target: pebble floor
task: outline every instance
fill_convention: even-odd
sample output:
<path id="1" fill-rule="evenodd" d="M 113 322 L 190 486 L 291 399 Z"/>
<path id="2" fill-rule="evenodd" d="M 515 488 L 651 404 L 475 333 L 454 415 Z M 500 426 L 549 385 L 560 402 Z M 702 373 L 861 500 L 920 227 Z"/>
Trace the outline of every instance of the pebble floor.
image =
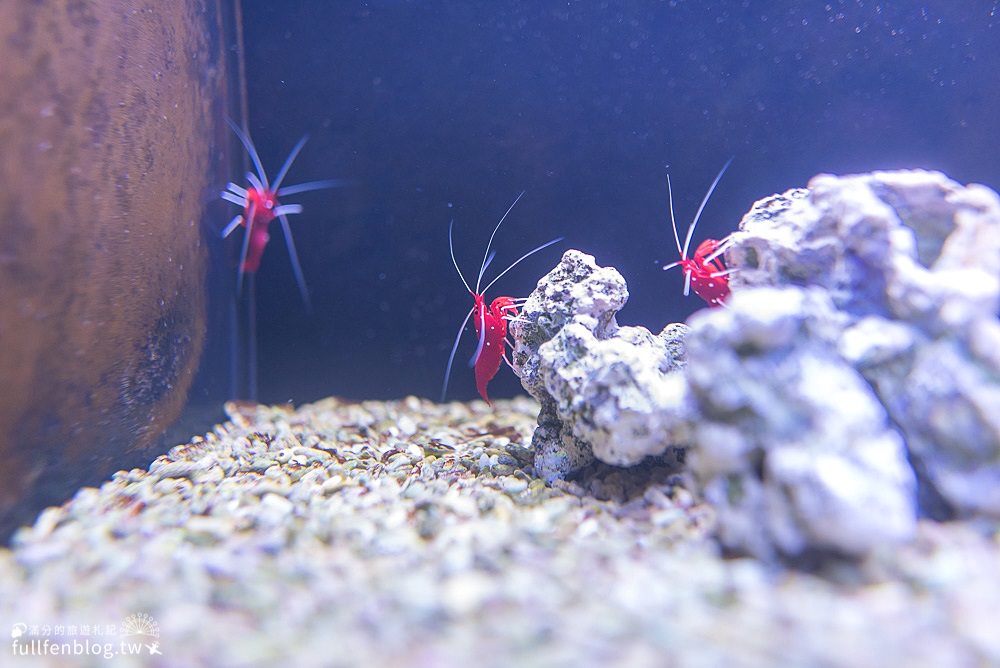
<path id="1" fill-rule="evenodd" d="M 548 486 L 532 477 L 530 439 L 537 407 L 529 400 L 440 404 L 409 398 L 403 401 L 351 403 L 329 399 L 297 409 L 229 404 L 229 422 L 157 459 L 147 470 L 120 471 L 98 489 L 84 487 L 64 506 L 45 510 L 0 553 L 0 633 L 13 635 L 0 654 L 2 666 L 476 666 L 1000 666 L 1000 537 L 996 526 L 924 522 L 914 543 L 858 564 L 828 563 L 819 570 L 788 569 L 720 555 L 711 539 L 713 513 L 687 491 L 682 474 L 667 461 L 629 470 L 596 467 L 579 480 Z M 41 653 L 41 641 L 86 649 L 69 656 Z"/>

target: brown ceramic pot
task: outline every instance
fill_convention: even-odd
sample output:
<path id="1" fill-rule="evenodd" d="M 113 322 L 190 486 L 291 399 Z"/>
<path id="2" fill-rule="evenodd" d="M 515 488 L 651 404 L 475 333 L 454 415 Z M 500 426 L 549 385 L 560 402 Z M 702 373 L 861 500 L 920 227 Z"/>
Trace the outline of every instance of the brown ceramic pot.
<path id="1" fill-rule="evenodd" d="M 203 207 L 223 133 L 225 76 L 219 9 L 213 0 L 150 2 L 63 0 L 0 2 L 0 354 L 0 538 L 44 504 L 62 499 L 80 482 L 110 468 L 124 452 L 149 444 L 180 412 L 197 366 L 205 334 Z"/>

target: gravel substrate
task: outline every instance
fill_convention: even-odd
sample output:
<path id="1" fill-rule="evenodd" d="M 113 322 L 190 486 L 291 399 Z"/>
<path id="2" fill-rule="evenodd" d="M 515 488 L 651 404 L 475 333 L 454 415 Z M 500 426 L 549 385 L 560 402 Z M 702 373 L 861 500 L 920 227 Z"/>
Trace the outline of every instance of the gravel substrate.
<path id="1" fill-rule="evenodd" d="M 440 405 L 410 398 L 400 402 L 350 403 L 329 399 L 297 409 L 229 405 L 230 422 L 160 457 L 146 470 L 119 472 L 99 489 L 82 488 L 67 505 L 47 509 L 0 554 L 0 629 L 19 629 L 21 636 L 0 652 L 1 665 L 109 665 L 104 656 L 5 656 L 30 641 L 115 643 L 116 665 L 454 666 L 893 665 L 965 666 L 1000 663 L 1000 543 L 996 527 L 923 523 L 915 543 L 858 565 L 828 562 L 817 572 L 770 567 L 751 559 L 722 559 L 711 539 L 713 514 L 687 491 L 674 462 L 659 461 L 637 470 L 593 468 L 580 480 L 548 487 L 532 476 L 530 437 L 538 407 L 529 400 Z M 138 639 L 147 643 L 140 657 L 122 655 L 118 642 Z M 144 628 L 123 621 L 143 614 Z"/>

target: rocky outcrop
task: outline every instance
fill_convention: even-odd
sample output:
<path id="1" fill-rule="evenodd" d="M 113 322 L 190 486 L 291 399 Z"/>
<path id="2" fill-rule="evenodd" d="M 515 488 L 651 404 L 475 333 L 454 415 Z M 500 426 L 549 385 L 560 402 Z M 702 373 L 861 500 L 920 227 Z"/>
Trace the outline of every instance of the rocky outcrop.
<path id="1" fill-rule="evenodd" d="M 837 177 L 825 175 L 813 179 L 808 190 L 796 190 L 758 202 L 743 220 L 727 259 L 742 270 L 732 277 L 733 290 L 776 285 L 810 285 L 824 290 L 837 310 L 836 343 L 840 356 L 866 378 L 903 436 L 925 489 L 925 510 L 934 513 L 983 514 L 1000 518 L 1000 277 L 1000 200 L 994 192 L 980 185 L 962 186 L 939 173 L 916 171 Z M 943 501 L 945 508 L 928 507 Z"/>
<path id="2" fill-rule="evenodd" d="M 743 219 L 726 254 L 733 294 L 726 308 L 700 310 L 685 326 L 673 324 L 657 336 L 639 327 L 618 327 L 614 316 L 628 298 L 624 281 L 614 269 L 598 267 L 589 256 L 570 250 L 530 297 L 512 331 L 516 341 L 514 360 L 526 389 L 543 404 L 535 441 L 537 473 L 549 480 L 567 475 L 595 458 L 615 465 L 632 465 L 647 457 L 685 446 L 689 470 L 701 492 L 718 509 L 718 537 L 727 548 L 760 556 L 796 556 L 818 551 L 861 556 L 880 545 L 909 539 L 919 513 L 1000 516 L 1000 199 L 981 185 L 964 187 L 935 172 L 896 172 L 842 177 L 818 176 L 808 186 L 759 201 Z"/>
<path id="3" fill-rule="evenodd" d="M 559 265 L 540 281 L 511 327 L 516 343 L 512 360 L 525 388 L 542 403 L 539 424 L 533 439 L 536 472 L 548 481 L 561 478 L 590 463 L 594 459 L 621 466 L 634 465 L 648 455 L 657 455 L 686 440 L 685 422 L 676 412 L 684 409 L 685 380 L 675 373 L 682 364 L 684 324 L 674 324 L 657 336 L 640 327 L 619 327 L 614 316 L 629 298 L 624 280 L 615 269 L 597 267 L 593 257 L 572 249 L 565 253 Z"/>

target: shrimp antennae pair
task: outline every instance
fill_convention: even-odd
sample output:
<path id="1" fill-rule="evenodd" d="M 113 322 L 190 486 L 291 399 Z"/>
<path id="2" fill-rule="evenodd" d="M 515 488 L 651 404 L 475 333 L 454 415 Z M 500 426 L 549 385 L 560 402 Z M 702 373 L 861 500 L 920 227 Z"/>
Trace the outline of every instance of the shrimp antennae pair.
<path id="1" fill-rule="evenodd" d="M 486 309 L 480 305 L 484 298 L 484 294 L 503 276 L 528 257 L 562 240 L 565 237 L 558 237 L 538 246 L 524 254 L 493 278 L 484 288 L 480 289 L 485 272 L 495 257 L 495 251 L 491 252 L 491 246 L 497 232 L 512 210 L 526 192 L 522 191 L 508 208 L 494 228 L 488 241 L 474 289 L 465 278 L 458 264 L 454 253 L 453 236 L 454 220 L 449 223 L 449 249 L 452 262 L 463 284 L 477 302 L 468 312 L 459 328 L 449 355 L 441 393 L 441 402 L 445 398 L 455 355 L 464 330 L 473 314 L 478 309 L 480 313 L 479 334 L 476 349 L 469 362 L 469 366 L 475 366 L 481 356 L 486 340 Z"/>

